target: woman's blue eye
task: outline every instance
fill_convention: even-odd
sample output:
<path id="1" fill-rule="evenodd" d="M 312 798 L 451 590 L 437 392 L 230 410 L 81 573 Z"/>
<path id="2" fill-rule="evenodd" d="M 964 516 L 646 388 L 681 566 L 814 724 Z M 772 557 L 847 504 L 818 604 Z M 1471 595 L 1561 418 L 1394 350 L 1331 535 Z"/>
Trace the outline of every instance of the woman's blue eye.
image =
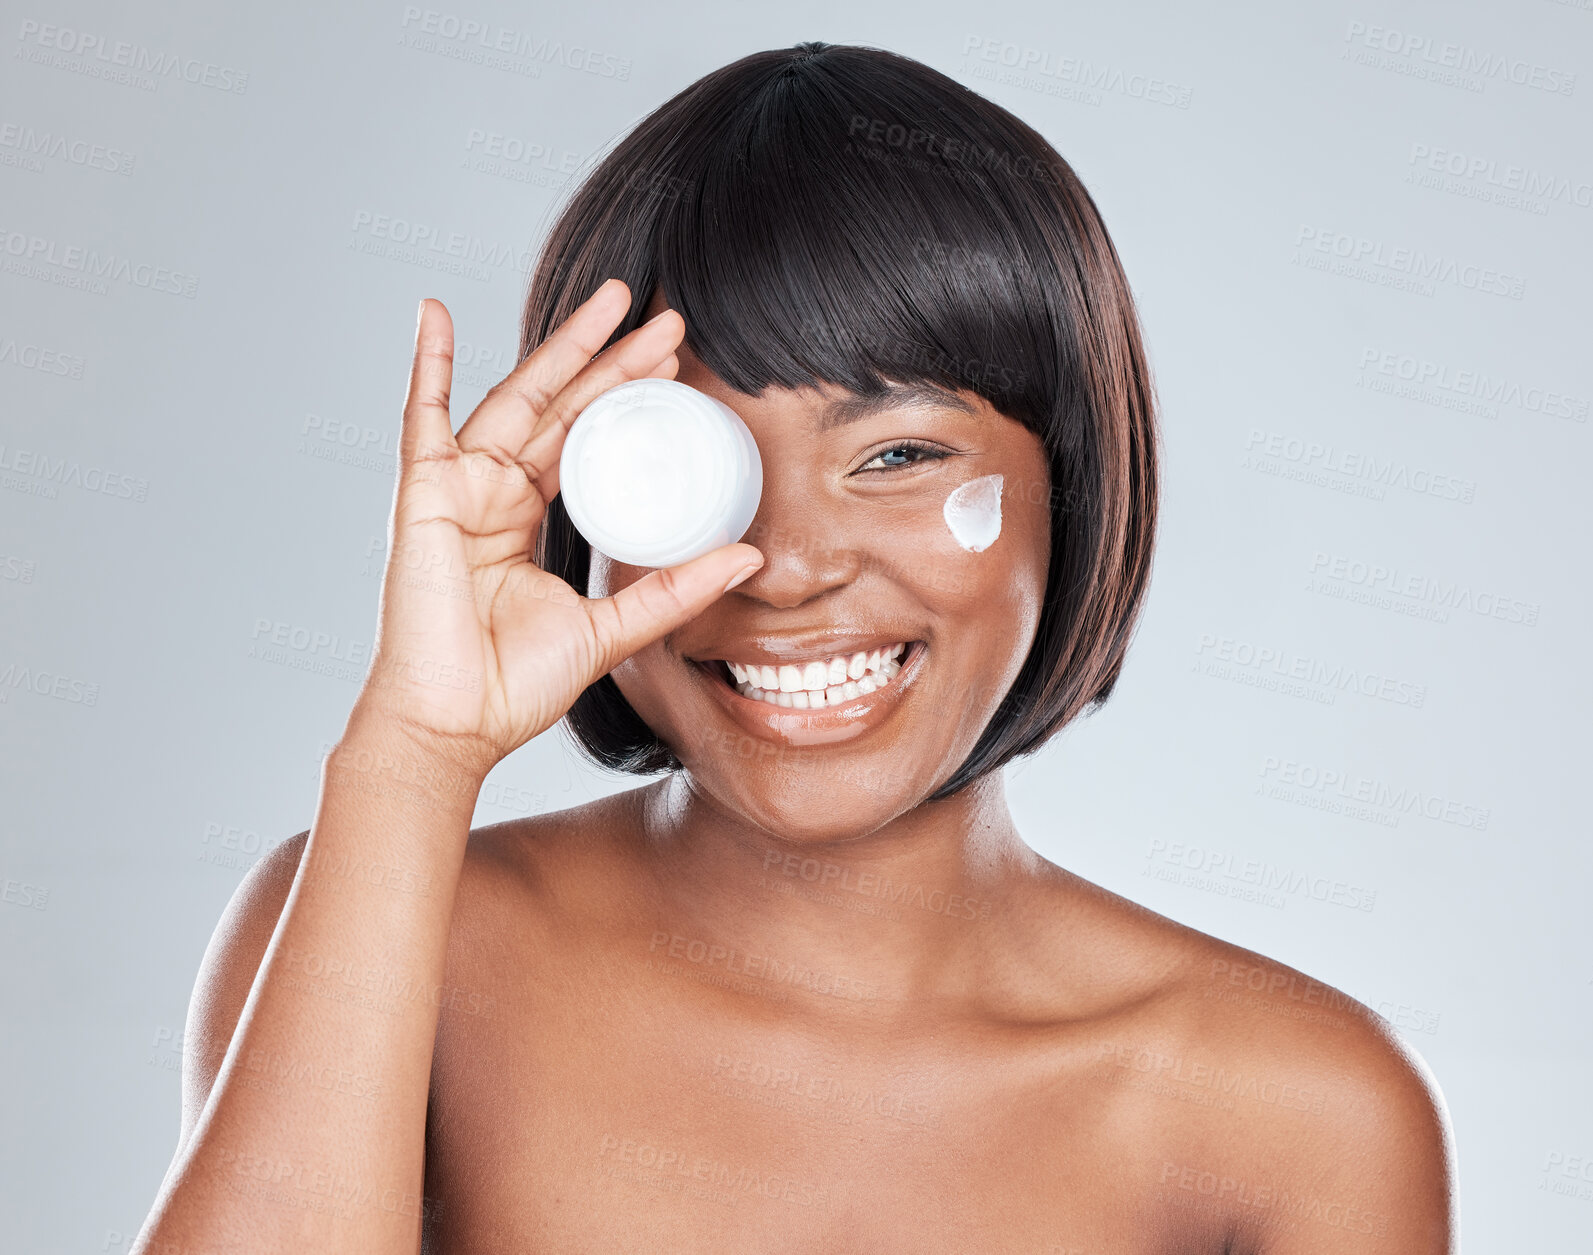
<path id="1" fill-rule="evenodd" d="M 932 460 L 945 457 L 946 452 L 931 446 L 910 442 L 906 442 L 887 449 L 876 455 L 859 470 L 880 469 L 891 469 L 914 464 L 919 461 Z"/>

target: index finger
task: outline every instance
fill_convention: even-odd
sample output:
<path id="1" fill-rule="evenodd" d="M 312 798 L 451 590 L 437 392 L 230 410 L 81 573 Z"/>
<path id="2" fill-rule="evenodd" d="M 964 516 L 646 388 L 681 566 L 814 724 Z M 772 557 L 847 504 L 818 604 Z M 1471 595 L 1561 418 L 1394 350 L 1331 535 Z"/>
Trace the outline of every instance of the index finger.
<path id="1" fill-rule="evenodd" d="M 453 435 L 448 410 L 452 380 L 453 332 L 451 316 L 442 302 L 437 301 L 438 313 L 429 317 L 431 300 L 427 297 L 420 302 L 417 318 L 415 347 L 401 426 L 401 453 L 405 461 L 440 455 L 453 445 Z"/>
<path id="2" fill-rule="evenodd" d="M 554 396 L 591 361 L 628 311 L 632 299 L 628 286 L 617 278 L 608 279 L 545 340 L 488 393 L 455 436 L 460 450 L 485 452 L 502 462 L 514 463 L 533 434 L 539 420 Z"/>

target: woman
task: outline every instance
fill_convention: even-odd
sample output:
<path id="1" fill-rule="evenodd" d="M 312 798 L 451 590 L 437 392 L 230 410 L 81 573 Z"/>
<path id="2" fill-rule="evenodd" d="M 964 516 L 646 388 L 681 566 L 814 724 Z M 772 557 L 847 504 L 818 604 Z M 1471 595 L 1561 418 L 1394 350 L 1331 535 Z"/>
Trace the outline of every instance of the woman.
<path id="1" fill-rule="evenodd" d="M 1111 693 L 1148 580 L 1157 488 L 1154 400 L 1129 288 L 1092 200 L 1063 160 L 1027 125 L 926 66 L 879 50 L 811 44 L 750 56 L 695 83 L 646 119 L 592 172 L 553 230 L 528 298 L 520 363 L 454 434 L 448 409 L 453 328 L 440 302 L 421 303 L 373 669 L 326 767 L 315 823 L 251 870 L 215 932 L 189 1009 L 181 1143 L 135 1251 L 602 1251 L 1447 1252 L 1452 1239 L 1448 1132 L 1426 1071 L 1363 1006 L 1289 968 L 1173 923 L 1077 878 L 1029 850 L 1007 813 L 1000 770 Z M 586 548 L 556 497 L 563 433 L 588 401 L 619 381 L 672 376 L 733 406 L 756 435 L 766 470 L 761 508 L 746 538 L 666 572 L 626 567 Z M 574 810 L 469 831 L 476 793 L 494 764 L 563 717 L 596 761 L 660 779 Z"/>

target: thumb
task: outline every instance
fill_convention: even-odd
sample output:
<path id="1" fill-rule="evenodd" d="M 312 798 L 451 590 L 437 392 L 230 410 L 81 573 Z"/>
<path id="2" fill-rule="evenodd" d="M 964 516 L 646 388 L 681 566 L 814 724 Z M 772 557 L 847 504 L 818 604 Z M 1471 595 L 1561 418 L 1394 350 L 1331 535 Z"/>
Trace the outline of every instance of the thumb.
<path id="1" fill-rule="evenodd" d="M 700 613 L 725 592 L 752 575 L 764 562 L 763 554 L 750 545 L 735 542 L 675 567 L 655 570 L 611 596 L 587 602 L 599 648 L 599 676 L 604 675 L 639 650 Z"/>

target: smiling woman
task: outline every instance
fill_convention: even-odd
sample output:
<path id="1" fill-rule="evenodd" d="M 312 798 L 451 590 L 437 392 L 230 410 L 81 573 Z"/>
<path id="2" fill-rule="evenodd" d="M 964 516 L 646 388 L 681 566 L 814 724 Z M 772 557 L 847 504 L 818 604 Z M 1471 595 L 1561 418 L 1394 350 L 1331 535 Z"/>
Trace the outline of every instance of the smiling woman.
<path id="1" fill-rule="evenodd" d="M 1008 813 L 1002 770 L 1112 692 L 1148 585 L 1158 483 L 1154 397 L 1128 285 L 1094 203 L 1061 157 L 1032 129 L 935 70 L 882 50 L 809 44 L 747 57 L 700 80 L 645 119 L 589 174 L 552 231 L 527 300 L 522 361 L 455 433 L 449 414 L 453 323 L 437 301 L 421 304 L 375 660 L 342 739 L 327 759 L 316 822 L 250 870 L 210 943 L 185 1032 L 183 1124 L 176 1156 L 133 1255 L 248 1241 L 250 1251 L 978 1251 L 1145 1255 L 1440 1255 L 1451 1250 L 1450 1149 L 1443 1107 L 1424 1065 L 1363 1005 L 1279 963 L 1176 924 L 1079 878 L 1031 850 Z M 582 542 L 557 495 L 564 434 L 593 399 L 626 380 L 672 378 L 733 408 L 758 445 L 764 490 L 744 538 L 667 570 L 618 563 Z M 662 778 L 569 811 L 470 830 L 476 796 L 493 765 L 562 719 L 597 763 Z M 356 1104 L 317 1078 L 372 1077 Z"/>
<path id="2" fill-rule="evenodd" d="M 1020 611 L 1010 626 L 1028 642 L 1013 674 L 983 669 L 957 710 L 978 736 L 936 786 L 936 799 L 1044 743 L 1072 718 L 1109 697 L 1148 584 L 1158 499 L 1153 389 L 1128 282 L 1091 196 L 1045 139 L 1010 113 L 917 62 L 879 50 L 811 45 L 753 55 L 704 77 L 645 119 L 589 174 L 557 222 L 534 277 L 522 327 L 525 354 L 608 276 L 652 300 L 637 303 L 616 337 L 667 307 L 683 315 L 692 366 L 679 377 L 739 407 L 771 387 L 789 396 L 782 410 L 762 410 L 773 441 L 869 419 L 868 436 L 884 430 L 880 414 L 901 410 L 941 440 L 908 441 L 912 486 L 848 488 L 874 504 L 854 517 L 867 528 L 888 505 L 895 567 L 909 551 L 922 578 L 973 585 L 973 574 L 933 535 L 899 530 L 909 504 L 945 495 L 1000 444 L 1025 504 L 1048 535 L 1031 619 Z M 627 771 L 673 771 L 681 760 L 606 676 L 578 698 L 568 717 L 573 734 L 600 763 Z M 801 506 L 767 511 L 747 541 L 782 526 L 811 550 L 830 547 L 844 527 L 812 527 L 810 518 L 831 517 L 828 480 L 795 449 L 780 468 Z M 588 550 L 556 498 L 549 507 L 539 562 L 580 589 L 588 580 Z M 1015 537 L 980 580 L 1019 575 Z M 946 432 L 959 432 L 963 447 L 947 448 Z"/>

